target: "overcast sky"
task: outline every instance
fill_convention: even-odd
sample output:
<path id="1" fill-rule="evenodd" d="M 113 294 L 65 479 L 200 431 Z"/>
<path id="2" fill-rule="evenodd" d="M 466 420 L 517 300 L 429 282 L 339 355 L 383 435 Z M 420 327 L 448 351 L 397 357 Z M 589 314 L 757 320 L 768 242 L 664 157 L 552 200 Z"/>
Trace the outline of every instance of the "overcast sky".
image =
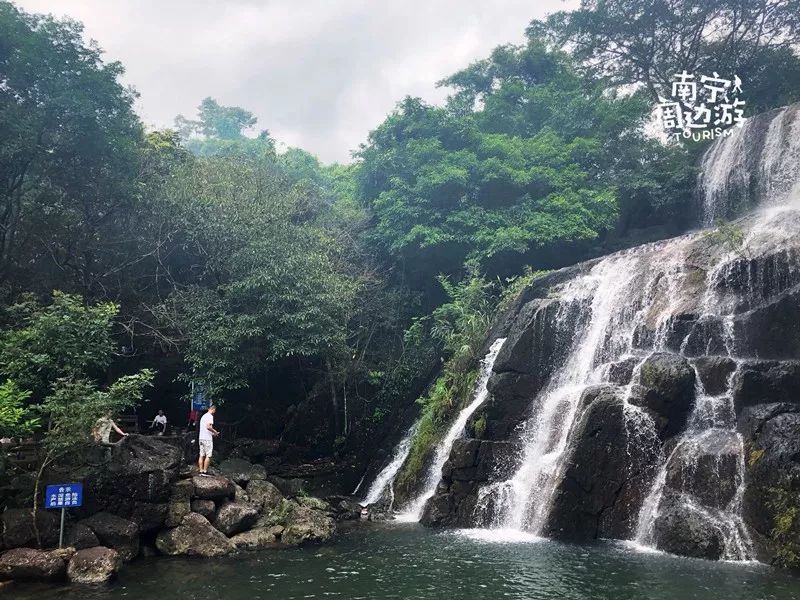
<path id="1" fill-rule="evenodd" d="M 49 12 L 83 21 L 87 38 L 95 39 L 105 51 L 107 60 L 121 60 L 127 71 L 125 80 L 141 93 L 136 108 L 147 126 L 168 127 L 179 112 L 191 118 L 203 97 L 212 96 L 222 104 L 242 106 L 258 116 L 258 129 L 267 128 L 278 142 L 315 152 L 323 161 L 349 161 L 350 155 L 404 95 L 420 96 L 430 102 L 442 102 L 448 91 L 436 88 L 434 82 L 485 56 L 498 44 L 520 43 L 529 20 L 578 4 L 575 0 L 351 0 L 15 0 L 19 6 L 30 12 Z"/>

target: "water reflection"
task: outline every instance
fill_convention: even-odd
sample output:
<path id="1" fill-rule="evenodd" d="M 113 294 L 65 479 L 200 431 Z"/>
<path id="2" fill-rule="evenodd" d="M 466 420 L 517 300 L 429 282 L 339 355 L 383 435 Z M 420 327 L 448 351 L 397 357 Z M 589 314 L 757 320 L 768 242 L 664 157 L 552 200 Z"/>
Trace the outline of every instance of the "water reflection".
<path id="1" fill-rule="evenodd" d="M 103 600 L 110 598 L 228 599 L 374 598 L 467 599 L 490 598 L 582 600 L 665 600 L 669 599 L 728 600 L 788 599 L 800 597 L 800 579 L 762 565 L 725 564 L 641 552 L 623 544 L 607 542 L 585 547 L 533 539 L 506 541 L 477 532 L 434 532 L 412 524 L 360 525 L 342 533 L 336 545 L 323 547 L 246 554 L 222 560 L 162 558 L 138 561 L 128 566 L 112 585 L 97 588 L 20 586 L 12 592 L 15 598 Z"/>

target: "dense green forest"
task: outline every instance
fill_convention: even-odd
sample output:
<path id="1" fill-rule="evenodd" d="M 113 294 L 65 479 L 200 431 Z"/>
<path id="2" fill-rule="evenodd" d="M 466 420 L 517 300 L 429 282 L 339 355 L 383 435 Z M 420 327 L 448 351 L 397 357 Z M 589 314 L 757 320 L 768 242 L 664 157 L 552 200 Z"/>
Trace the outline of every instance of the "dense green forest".
<path id="1" fill-rule="evenodd" d="M 645 132 L 655 105 L 676 70 L 736 72 L 748 86 L 748 114 L 796 101 L 800 92 L 800 7 L 798 1 L 620 0 L 592 3 L 529 24 L 525 45 L 505 46 L 440 82 L 452 93 L 442 107 L 408 96 L 372 131 L 348 165 L 325 165 L 300 148 L 279 152 L 269 132 L 246 135 L 258 122 L 246 108 L 219 105 L 211 89 L 193 117 L 177 116 L 172 130 L 147 131 L 133 109 L 136 92 L 119 83 L 124 65 L 104 61 L 99 47 L 83 43 L 81 24 L 28 13 L 0 0 L 0 303 L 0 433 L 11 436 L 38 430 L 50 419 L 48 435 L 90 428 L 92 419 L 67 423 L 78 412 L 126 409 L 143 397 L 151 408 L 184 406 L 190 380 L 201 381 L 232 420 L 246 420 L 250 435 L 281 437 L 284 446 L 312 456 L 352 453 L 388 433 L 421 395 L 430 437 L 469 383 L 497 303 L 538 273 L 619 248 L 676 234 L 688 227 L 694 164 L 701 147 L 659 140 Z M 427 393 L 425 386 L 438 371 L 441 377 Z"/>

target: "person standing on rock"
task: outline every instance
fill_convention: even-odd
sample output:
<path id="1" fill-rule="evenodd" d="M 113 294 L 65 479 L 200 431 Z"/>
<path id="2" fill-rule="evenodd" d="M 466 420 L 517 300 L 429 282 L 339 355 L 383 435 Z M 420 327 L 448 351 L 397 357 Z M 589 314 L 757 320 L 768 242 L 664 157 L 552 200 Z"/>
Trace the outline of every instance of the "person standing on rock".
<path id="1" fill-rule="evenodd" d="M 201 476 L 208 476 L 207 472 L 213 449 L 213 438 L 220 434 L 213 426 L 214 422 L 214 415 L 216 408 L 213 404 L 200 420 L 199 443 L 199 458 L 198 462 L 199 472 Z"/>

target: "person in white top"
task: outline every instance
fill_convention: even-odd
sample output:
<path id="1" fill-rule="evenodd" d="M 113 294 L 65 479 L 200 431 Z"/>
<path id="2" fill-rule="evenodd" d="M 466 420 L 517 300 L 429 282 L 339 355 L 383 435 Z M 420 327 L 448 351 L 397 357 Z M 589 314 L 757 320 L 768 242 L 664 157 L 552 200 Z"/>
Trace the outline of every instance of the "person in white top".
<path id="1" fill-rule="evenodd" d="M 213 449 L 213 438 L 220 434 L 213 426 L 214 422 L 214 415 L 216 411 L 216 407 L 212 405 L 200 420 L 199 435 L 199 458 L 198 463 L 199 471 L 201 476 L 207 476 L 207 472 Z"/>
<path id="2" fill-rule="evenodd" d="M 163 410 L 159 410 L 152 423 L 151 424 L 150 429 L 154 429 L 159 433 L 156 435 L 164 435 L 166 431 L 167 423 L 167 419 L 165 415 Z"/>

